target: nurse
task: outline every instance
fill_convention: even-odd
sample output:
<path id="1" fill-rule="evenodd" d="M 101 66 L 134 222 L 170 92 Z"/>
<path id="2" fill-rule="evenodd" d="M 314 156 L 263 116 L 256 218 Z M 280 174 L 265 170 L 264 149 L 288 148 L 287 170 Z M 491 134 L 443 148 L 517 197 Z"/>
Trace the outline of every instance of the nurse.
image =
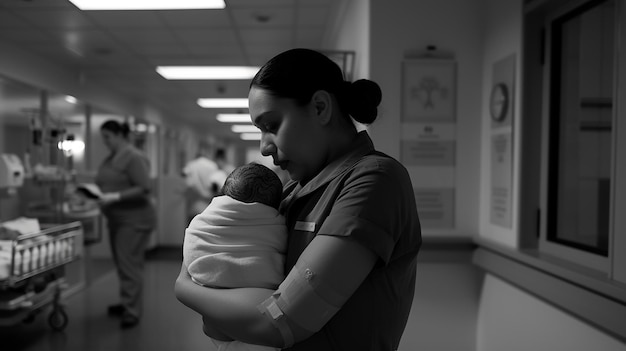
<path id="1" fill-rule="evenodd" d="M 252 121 L 262 132 L 261 153 L 272 157 L 274 163 L 288 172 L 292 180 L 285 186 L 280 210 L 286 217 L 289 235 L 285 270 L 286 278 L 276 291 L 249 288 L 222 290 L 202 287 L 192 282 L 184 266 L 175 284 L 176 297 L 183 303 L 203 315 L 204 331 L 209 336 L 294 350 L 396 350 L 406 325 L 414 295 L 417 254 L 421 243 L 421 233 L 412 185 L 406 169 L 394 159 L 376 150 L 366 131 L 358 132 L 353 119 L 366 125 L 374 122 L 382 95 L 379 86 L 370 80 L 344 81 L 340 68 L 323 54 L 307 49 L 293 49 L 275 56 L 262 67 L 252 81 L 249 93 L 249 105 Z"/>
<path id="2" fill-rule="evenodd" d="M 129 127 L 124 123 L 110 120 L 103 123 L 100 130 L 105 145 L 111 152 L 100 165 L 96 178 L 96 183 L 104 194 L 100 199 L 101 209 L 107 220 L 110 243 L 112 254 L 120 282 L 120 303 L 108 307 L 109 315 L 120 317 L 121 328 L 130 328 L 138 324 L 142 313 L 143 279 L 144 259 L 145 251 L 156 222 L 155 210 L 150 197 L 151 191 L 151 183 L 149 173 L 149 161 L 145 155 L 128 141 Z"/>

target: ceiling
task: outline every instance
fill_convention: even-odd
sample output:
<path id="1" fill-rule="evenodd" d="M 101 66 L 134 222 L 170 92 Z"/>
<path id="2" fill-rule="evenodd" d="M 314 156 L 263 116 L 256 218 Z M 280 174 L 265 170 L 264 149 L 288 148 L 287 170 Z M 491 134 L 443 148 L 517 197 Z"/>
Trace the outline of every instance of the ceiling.
<path id="1" fill-rule="evenodd" d="M 196 102 L 198 98 L 215 97 L 247 97 L 249 81 L 167 81 L 154 71 L 157 65 L 250 65 L 259 66 L 276 54 L 292 47 L 305 47 L 322 50 L 332 35 L 331 31 L 341 11 L 341 0 L 226 0 L 227 6 L 222 10 L 122 11 L 81 11 L 67 0 L 0 0 L 0 38 L 59 65 L 65 66 L 77 71 L 82 79 L 93 82 L 140 103 L 149 103 L 165 113 L 166 118 L 179 119 L 215 136 L 230 139 L 235 137 L 228 126 L 215 120 L 215 112 L 237 112 L 223 110 L 219 111 L 200 108 Z"/>

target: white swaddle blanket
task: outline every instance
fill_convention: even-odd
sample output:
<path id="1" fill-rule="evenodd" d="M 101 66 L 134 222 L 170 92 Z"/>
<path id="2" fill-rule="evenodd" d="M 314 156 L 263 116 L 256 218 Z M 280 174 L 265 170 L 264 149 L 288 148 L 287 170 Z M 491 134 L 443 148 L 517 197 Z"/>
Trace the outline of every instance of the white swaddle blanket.
<path id="1" fill-rule="evenodd" d="M 192 278 L 198 283 L 207 286 L 225 288 L 250 287 L 275 288 L 284 280 L 284 256 L 286 248 L 287 234 L 284 218 L 272 207 L 259 203 L 244 203 L 227 196 L 214 197 L 206 209 L 192 220 L 185 232 L 183 248 L 183 260 Z"/>

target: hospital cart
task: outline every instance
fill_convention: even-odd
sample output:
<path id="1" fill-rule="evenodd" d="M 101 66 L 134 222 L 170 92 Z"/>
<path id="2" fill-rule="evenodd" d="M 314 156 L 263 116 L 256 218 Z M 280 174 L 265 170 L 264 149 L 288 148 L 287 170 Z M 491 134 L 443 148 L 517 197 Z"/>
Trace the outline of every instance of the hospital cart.
<path id="1" fill-rule="evenodd" d="M 48 322 L 51 328 L 56 331 L 63 331 L 68 323 L 68 316 L 61 302 L 61 293 L 67 286 L 65 279 L 65 265 L 82 257 L 83 231 L 80 221 L 57 225 L 42 225 L 42 230 L 36 233 L 21 235 L 16 239 L 0 243 L 2 251 L 11 255 L 7 265 L 0 267 L 0 326 L 9 326 L 34 320 L 35 316 L 51 305 L 52 309 L 48 317 Z"/>

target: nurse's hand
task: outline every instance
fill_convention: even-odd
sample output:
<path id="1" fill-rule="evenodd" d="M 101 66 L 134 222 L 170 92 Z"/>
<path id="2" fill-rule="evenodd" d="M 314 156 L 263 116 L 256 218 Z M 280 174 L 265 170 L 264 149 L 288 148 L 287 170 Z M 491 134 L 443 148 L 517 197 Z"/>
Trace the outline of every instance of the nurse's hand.
<path id="1" fill-rule="evenodd" d="M 120 193 L 118 192 L 112 192 L 108 193 L 104 193 L 99 197 L 98 202 L 102 205 L 107 205 L 116 202 L 120 200 Z"/>

